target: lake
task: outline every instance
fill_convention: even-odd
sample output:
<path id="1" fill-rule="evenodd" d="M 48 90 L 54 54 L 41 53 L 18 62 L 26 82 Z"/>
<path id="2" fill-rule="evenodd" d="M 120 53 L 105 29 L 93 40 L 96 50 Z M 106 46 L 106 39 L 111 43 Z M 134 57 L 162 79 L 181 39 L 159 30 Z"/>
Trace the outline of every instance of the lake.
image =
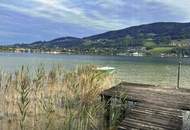
<path id="1" fill-rule="evenodd" d="M 56 55 L 48 54 L 40 54 L 18 53 L 0 53 L 0 65 L 3 70 L 12 72 L 18 69 L 23 65 L 27 65 L 31 70 L 35 69 L 38 65 L 43 64 L 48 68 L 54 64 L 63 64 L 66 69 L 70 69 L 76 66 L 81 65 L 94 64 L 100 66 L 108 66 L 115 67 L 116 70 L 115 75 L 116 80 L 124 80 L 130 82 L 143 83 L 159 85 L 164 86 L 170 86 L 175 87 L 177 83 L 177 59 L 173 57 L 174 58 L 148 57 L 139 57 L 117 56 L 101 56 L 79 55 L 66 55 L 60 54 Z M 190 88 L 190 58 L 184 58 L 182 67 L 181 71 L 181 75 L 180 86 L 183 87 Z"/>

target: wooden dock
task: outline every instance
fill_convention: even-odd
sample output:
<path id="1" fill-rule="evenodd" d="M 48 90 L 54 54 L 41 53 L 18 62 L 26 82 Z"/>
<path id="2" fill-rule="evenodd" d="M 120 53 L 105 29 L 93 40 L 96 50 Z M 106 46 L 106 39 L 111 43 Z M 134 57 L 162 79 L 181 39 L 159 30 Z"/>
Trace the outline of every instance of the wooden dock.
<path id="1" fill-rule="evenodd" d="M 190 91 L 189 89 L 185 89 L 165 88 L 152 85 L 140 84 L 123 82 L 107 90 L 103 91 L 101 95 L 104 100 L 106 100 L 107 104 L 108 104 L 106 108 L 107 110 L 106 118 L 109 120 L 109 109 L 111 104 L 110 99 L 113 98 L 118 98 L 126 102 L 131 102 L 135 105 L 129 109 L 127 109 L 123 116 L 124 116 L 124 118 L 121 122 L 118 127 L 118 130 L 182 130 L 183 124 L 183 119 L 182 112 L 183 110 L 190 111 Z"/>

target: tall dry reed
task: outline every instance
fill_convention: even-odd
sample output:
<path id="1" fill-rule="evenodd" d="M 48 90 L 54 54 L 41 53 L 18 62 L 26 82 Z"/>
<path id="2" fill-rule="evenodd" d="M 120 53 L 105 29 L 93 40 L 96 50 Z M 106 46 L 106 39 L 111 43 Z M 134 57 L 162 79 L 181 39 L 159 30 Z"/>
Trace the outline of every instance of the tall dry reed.
<path id="1" fill-rule="evenodd" d="M 44 66 L 40 65 L 35 72 L 31 72 L 27 67 L 23 67 L 18 71 L 14 73 L 9 74 L 5 73 L 0 73 L 0 78 L 1 100 L 0 100 L 3 105 L 0 109 L 0 127 L 3 129 L 7 129 L 22 130 L 26 129 L 37 130 L 103 130 L 104 128 L 103 120 L 104 120 L 103 116 L 105 111 L 104 108 L 105 107 L 103 102 L 101 102 L 99 94 L 104 90 L 107 89 L 113 85 L 113 77 L 109 73 L 101 71 L 97 71 L 95 66 L 80 66 L 73 70 L 66 72 L 61 65 L 57 65 L 53 66 L 50 70 L 46 70 Z M 113 114 L 116 114 L 112 116 L 113 120 L 117 119 L 116 113 Z"/>

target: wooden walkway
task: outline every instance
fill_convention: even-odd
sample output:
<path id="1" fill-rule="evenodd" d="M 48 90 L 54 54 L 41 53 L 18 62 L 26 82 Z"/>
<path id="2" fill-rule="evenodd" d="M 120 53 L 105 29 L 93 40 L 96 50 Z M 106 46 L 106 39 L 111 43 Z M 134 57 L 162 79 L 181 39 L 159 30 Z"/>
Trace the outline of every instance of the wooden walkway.
<path id="1" fill-rule="evenodd" d="M 183 121 L 182 110 L 186 110 L 190 111 L 190 90 L 188 89 L 163 88 L 151 85 L 122 82 L 122 83 L 102 92 L 101 96 L 107 103 L 108 104 L 106 108 L 107 110 L 106 118 L 109 120 L 109 109 L 111 104 L 110 99 L 113 98 L 118 98 L 124 101 L 129 101 L 134 103 L 133 107 L 131 109 L 127 109 L 125 113 L 124 118 L 121 122 L 118 127 L 118 130 L 181 130 L 183 126 Z"/>

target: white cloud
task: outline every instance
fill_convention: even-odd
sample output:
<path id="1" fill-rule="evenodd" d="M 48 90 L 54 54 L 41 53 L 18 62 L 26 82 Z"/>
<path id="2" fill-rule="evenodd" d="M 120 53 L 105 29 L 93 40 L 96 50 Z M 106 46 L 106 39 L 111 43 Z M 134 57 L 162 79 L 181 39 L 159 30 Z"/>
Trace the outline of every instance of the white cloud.
<path id="1" fill-rule="evenodd" d="M 157 3 L 167 6 L 171 11 L 172 12 L 174 13 L 172 14 L 183 15 L 186 17 L 186 20 L 190 20 L 190 9 L 189 4 L 190 6 L 190 0 L 143 0 L 146 2 Z"/>
<path id="2" fill-rule="evenodd" d="M 154 19 L 153 13 L 147 12 L 146 13 L 148 6 L 144 5 L 144 4 L 148 3 L 153 6 L 164 5 L 163 9 L 164 8 L 168 8 L 170 12 L 176 16 L 185 16 L 185 18 L 183 19 L 190 20 L 190 11 L 189 4 L 190 0 L 143 0 L 140 2 L 135 1 L 131 2 L 130 0 L 30 0 L 30 2 L 27 0 L 9 0 L 9 2 L 6 0 L 2 0 L 0 3 L 0 7 L 1 7 L 17 12 L 34 17 L 38 17 L 47 19 L 52 21 L 56 23 L 68 23 L 75 24 L 81 26 L 86 26 L 95 29 L 107 30 L 111 30 L 118 29 L 142 23 L 143 22 L 150 22 L 146 19 L 153 17 L 151 23 Z M 139 12 L 131 12 L 130 8 L 139 11 Z M 145 11 L 140 13 L 141 9 Z M 160 19 L 163 20 L 165 19 Z"/>
<path id="3" fill-rule="evenodd" d="M 117 8 L 125 5 L 127 3 L 123 0 L 97 0 L 96 2 L 101 6 L 105 8 Z"/>
<path id="4" fill-rule="evenodd" d="M 69 6 L 68 2 L 64 1 L 56 0 L 50 0 L 52 1 L 48 0 L 32 0 L 36 2 L 37 2 L 46 9 L 48 8 L 50 11 L 53 10 L 58 10 L 67 12 L 72 13 L 78 15 L 83 14 L 82 10 L 80 8 L 74 7 L 66 7 Z"/>
<path id="5" fill-rule="evenodd" d="M 88 14 L 96 15 L 96 17 L 92 17 L 88 15 L 87 14 L 85 9 L 77 6 L 72 2 L 68 0 L 31 0 L 31 3 L 28 3 L 29 4 L 33 3 L 32 4 L 33 6 L 29 8 L 24 6 L 12 4 L 11 3 L 7 4 L 8 3 L 0 3 L 0 7 L 2 7 L 15 11 L 28 15 L 35 17 L 39 17 L 46 18 L 46 19 L 51 20 L 55 22 L 65 23 L 69 23 L 76 24 L 82 26 L 87 26 L 95 28 L 104 29 L 108 30 L 111 29 L 118 29 L 123 27 L 124 26 L 122 19 L 121 21 L 107 18 L 107 16 L 103 15 L 99 12 L 95 12 L 95 13 L 91 10 L 87 10 L 88 12 Z M 105 4 L 109 4 L 110 5 L 114 4 L 114 1 L 112 0 L 107 0 L 103 3 Z M 27 4 L 27 2 L 26 0 L 22 0 L 26 3 L 24 4 Z M 115 2 L 118 4 L 119 4 L 119 2 Z M 120 1 L 122 0 L 118 0 Z"/>

